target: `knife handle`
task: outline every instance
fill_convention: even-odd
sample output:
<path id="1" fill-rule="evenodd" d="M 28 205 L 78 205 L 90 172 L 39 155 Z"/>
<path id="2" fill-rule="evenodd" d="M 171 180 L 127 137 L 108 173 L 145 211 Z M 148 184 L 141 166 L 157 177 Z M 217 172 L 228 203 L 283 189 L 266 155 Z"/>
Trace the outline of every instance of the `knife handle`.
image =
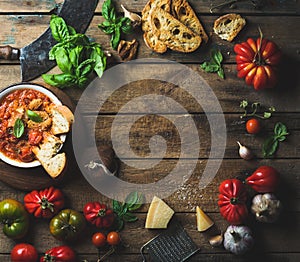
<path id="1" fill-rule="evenodd" d="M 19 59 L 20 51 L 18 48 L 15 48 L 8 45 L 4 46 L 0 46 L 0 59 L 11 60 L 17 60 Z"/>

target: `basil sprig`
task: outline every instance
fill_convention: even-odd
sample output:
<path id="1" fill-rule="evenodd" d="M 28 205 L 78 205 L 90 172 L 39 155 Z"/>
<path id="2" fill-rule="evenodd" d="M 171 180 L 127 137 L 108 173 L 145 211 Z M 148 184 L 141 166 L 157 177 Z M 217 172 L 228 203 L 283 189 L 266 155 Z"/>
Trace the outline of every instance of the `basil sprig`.
<path id="1" fill-rule="evenodd" d="M 27 111 L 26 109 L 26 113 L 29 119 L 35 122 L 39 123 L 43 121 L 42 117 L 38 114 L 35 112 L 28 109 Z"/>
<path id="2" fill-rule="evenodd" d="M 19 117 L 18 120 L 17 118 L 14 124 L 13 130 L 13 134 L 16 138 L 20 138 L 23 134 L 25 129 L 25 126 L 23 122 Z"/>
<path id="3" fill-rule="evenodd" d="M 63 88 L 76 86 L 83 88 L 89 83 L 92 72 L 95 71 L 99 78 L 101 77 L 106 67 L 106 57 L 101 47 L 101 45 L 95 42 L 91 42 L 86 35 L 77 33 L 73 27 L 67 25 L 63 18 L 53 15 L 51 15 L 50 26 L 53 38 L 59 43 L 53 46 L 49 53 L 49 60 L 55 60 L 59 68 L 62 72 L 61 74 L 43 74 L 42 76 L 45 82 L 56 87 Z"/>
<path id="4" fill-rule="evenodd" d="M 210 61 L 202 63 L 200 66 L 205 72 L 213 73 L 217 73 L 220 77 L 224 79 L 225 78 L 225 74 L 221 64 L 223 60 L 223 56 L 220 50 L 214 49 L 212 49 L 211 54 Z"/>
<path id="5" fill-rule="evenodd" d="M 122 230 L 124 226 L 124 222 L 134 222 L 139 219 L 131 212 L 140 208 L 142 205 L 144 199 L 144 195 L 140 193 L 136 192 L 131 192 L 126 198 L 124 203 L 118 202 L 117 200 L 113 200 L 113 210 L 116 215 L 117 215 L 116 224 L 116 230 L 118 231 Z"/>
<path id="6" fill-rule="evenodd" d="M 286 140 L 286 136 L 289 135 L 287 128 L 283 123 L 279 122 L 275 124 L 274 130 L 274 134 L 265 140 L 265 141 L 262 148 L 264 158 L 265 157 L 269 157 L 273 155 L 274 155 L 278 148 L 279 144 L 279 142 Z"/>
<path id="7" fill-rule="evenodd" d="M 114 6 L 113 5 L 111 0 L 107 0 L 103 2 L 102 9 L 102 14 L 105 19 L 106 20 L 97 26 L 105 33 L 111 35 L 111 39 L 110 42 L 113 49 L 116 50 L 120 41 L 122 32 L 126 34 L 128 34 L 132 32 L 132 27 L 131 20 L 127 17 L 117 17 Z"/>

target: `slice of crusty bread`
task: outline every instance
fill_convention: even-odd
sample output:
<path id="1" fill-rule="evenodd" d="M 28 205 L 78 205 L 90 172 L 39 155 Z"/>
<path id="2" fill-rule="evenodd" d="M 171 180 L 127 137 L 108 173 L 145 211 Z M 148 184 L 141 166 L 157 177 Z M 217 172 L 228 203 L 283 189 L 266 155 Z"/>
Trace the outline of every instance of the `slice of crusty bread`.
<path id="1" fill-rule="evenodd" d="M 200 36 L 195 34 L 187 27 L 178 20 L 174 18 L 171 14 L 160 8 L 155 7 L 150 11 L 151 26 L 153 34 L 158 37 L 158 39 L 164 42 L 167 46 L 169 48 L 175 51 L 182 52 L 186 53 L 195 51 L 200 45 L 202 40 Z"/>
<path id="2" fill-rule="evenodd" d="M 144 31 L 143 38 L 146 45 L 148 47 L 158 53 L 163 53 L 167 51 L 167 46 L 162 41 L 158 40 L 157 36 L 152 33 L 151 23 L 150 18 L 150 12 L 153 8 L 158 7 L 162 8 L 163 9 L 168 12 L 170 12 L 170 6 L 171 0 L 149 0 L 145 6 L 142 11 L 142 30 Z"/>
<path id="3" fill-rule="evenodd" d="M 46 171 L 52 178 L 56 178 L 61 174 L 64 169 L 66 165 L 66 156 L 64 152 L 62 153 L 56 154 L 55 156 L 49 159 L 47 159 L 43 161 L 41 161 L 41 163 L 43 167 Z"/>
<path id="4" fill-rule="evenodd" d="M 49 175 L 54 178 L 60 175 L 66 163 L 66 158 L 65 153 L 56 154 L 61 147 L 63 143 L 59 138 L 49 133 L 45 133 L 44 136 L 43 141 L 38 148 L 38 146 L 33 147 L 32 150 L 36 157 Z"/>
<path id="5" fill-rule="evenodd" d="M 70 131 L 70 127 L 71 125 L 74 121 L 74 116 L 70 109 L 67 107 L 63 105 L 59 105 L 51 108 L 52 120 L 51 132 L 55 135 L 60 134 L 66 133 Z"/>
<path id="6" fill-rule="evenodd" d="M 231 13 L 222 16 L 215 20 L 213 28 L 214 32 L 222 39 L 226 40 L 230 42 L 235 38 L 245 25 L 247 21 L 238 14 Z"/>
<path id="7" fill-rule="evenodd" d="M 208 40 L 208 36 L 205 31 L 202 25 L 194 11 L 190 5 L 186 0 L 172 0 L 171 8 L 172 14 L 173 16 L 185 25 L 190 29 L 197 35 L 199 35 L 207 44 Z"/>

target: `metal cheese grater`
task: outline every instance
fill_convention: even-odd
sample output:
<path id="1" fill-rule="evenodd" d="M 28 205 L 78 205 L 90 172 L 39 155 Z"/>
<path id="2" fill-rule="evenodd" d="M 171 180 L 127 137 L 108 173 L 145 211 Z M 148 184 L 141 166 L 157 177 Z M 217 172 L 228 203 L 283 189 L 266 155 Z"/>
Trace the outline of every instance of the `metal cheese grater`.
<path id="1" fill-rule="evenodd" d="M 147 261 L 144 256 L 143 251 L 146 250 L 151 258 L 151 262 L 180 262 L 185 261 L 199 250 L 199 249 L 184 229 L 179 223 L 173 223 L 166 231 L 160 234 L 149 241 L 141 247 L 141 254 L 143 258 L 143 262 Z"/>

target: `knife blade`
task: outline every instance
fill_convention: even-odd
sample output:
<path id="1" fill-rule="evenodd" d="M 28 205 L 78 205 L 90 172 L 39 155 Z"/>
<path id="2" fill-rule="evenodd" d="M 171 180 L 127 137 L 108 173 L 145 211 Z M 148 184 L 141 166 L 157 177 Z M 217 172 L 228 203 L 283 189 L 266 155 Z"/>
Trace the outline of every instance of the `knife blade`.
<path id="1" fill-rule="evenodd" d="M 33 79 L 48 71 L 56 65 L 55 60 L 49 60 L 48 54 L 52 47 L 56 44 L 56 40 L 52 36 L 50 26 L 40 37 L 28 45 L 20 49 L 6 45 L 7 46 L 0 46 L 0 58 L 11 60 L 20 60 L 21 68 L 21 78 L 23 82 L 25 82 Z M 98 3 L 98 0 L 65 0 L 57 15 L 63 18 L 67 24 L 71 26 L 79 33 L 85 33 L 91 21 Z"/>

